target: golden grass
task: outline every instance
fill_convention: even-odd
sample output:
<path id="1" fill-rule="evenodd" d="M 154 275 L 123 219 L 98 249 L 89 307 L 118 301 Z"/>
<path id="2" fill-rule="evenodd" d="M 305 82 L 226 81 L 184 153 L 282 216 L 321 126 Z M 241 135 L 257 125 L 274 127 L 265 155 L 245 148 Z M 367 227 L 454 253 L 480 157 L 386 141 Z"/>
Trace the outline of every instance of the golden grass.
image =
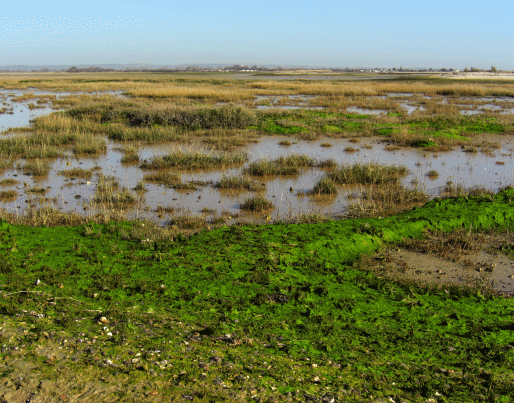
<path id="1" fill-rule="evenodd" d="M 29 73 L 0 75 L 0 88 L 11 89 L 19 89 L 36 88 L 45 90 L 94 92 L 105 91 L 125 91 L 133 97 L 158 98 L 178 98 L 205 99 L 228 102 L 235 100 L 251 99 L 256 95 L 285 95 L 300 94 L 329 97 L 370 96 L 383 95 L 389 93 L 410 93 L 430 95 L 471 96 L 514 96 L 514 84 L 497 82 L 483 82 L 479 83 L 436 81 L 387 81 L 383 80 L 371 81 L 329 80 L 320 81 L 310 80 L 275 80 L 250 79 L 243 82 L 232 81 L 228 75 L 221 78 L 206 74 L 200 75 L 179 73 L 163 75 L 151 73 L 133 73 L 118 72 L 114 73 L 84 73 L 74 74 L 58 73 L 47 75 Z"/>

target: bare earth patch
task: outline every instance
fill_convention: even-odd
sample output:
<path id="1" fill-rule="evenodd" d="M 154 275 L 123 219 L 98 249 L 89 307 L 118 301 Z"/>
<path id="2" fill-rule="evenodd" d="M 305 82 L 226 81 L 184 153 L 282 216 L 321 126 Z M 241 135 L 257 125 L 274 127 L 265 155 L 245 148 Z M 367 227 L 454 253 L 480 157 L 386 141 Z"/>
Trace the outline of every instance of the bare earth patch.
<path id="1" fill-rule="evenodd" d="M 416 240 L 403 245 L 388 248 L 364 260 L 368 268 L 380 275 L 402 280 L 414 281 L 416 283 L 431 286 L 474 286 L 483 287 L 509 295 L 514 295 L 514 259 L 502 253 L 499 249 L 502 245 L 512 244 L 514 239 L 512 234 L 467 234 L 468 239 L 453 243 L 448 234 L 432 236 L 425 240 Z"/>

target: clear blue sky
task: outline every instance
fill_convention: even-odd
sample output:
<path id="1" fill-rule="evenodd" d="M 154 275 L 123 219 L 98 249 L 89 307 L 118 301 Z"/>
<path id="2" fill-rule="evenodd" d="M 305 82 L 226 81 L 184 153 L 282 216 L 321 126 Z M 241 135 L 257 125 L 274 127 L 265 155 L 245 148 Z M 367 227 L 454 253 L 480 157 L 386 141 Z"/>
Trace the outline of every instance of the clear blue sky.
<path id="1" fill-rule="evenodd" d="M 490 68 L 492 64 L 499 69 L 514 70 L 514 4 L 509 1 L 471 1 L 361 0 L 318 1 L 288 0 L 121 0 L 55 1 L 3 1 L 0 17 L 0 65 L 95 65 L 112 63 L 131 64 L 135 63 L 163 65 L 213 63 L 217 64 L 282 65 L 338 67 L 441 67 L 461 69 L 467 67 Z"/>

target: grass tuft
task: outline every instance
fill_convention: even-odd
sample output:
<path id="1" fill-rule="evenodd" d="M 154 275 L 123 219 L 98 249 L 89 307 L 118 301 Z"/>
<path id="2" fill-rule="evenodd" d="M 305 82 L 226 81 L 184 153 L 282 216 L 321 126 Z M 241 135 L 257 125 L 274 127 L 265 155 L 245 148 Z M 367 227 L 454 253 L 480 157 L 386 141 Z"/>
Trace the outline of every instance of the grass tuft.
<path id="1" fill-rule="evenodd" d="M 316 184 L 310 193 L 310 194 L 317 195 L 327 195 L 334 196 L 338 193 L 337 188 L 335 182 L 331 179 L 327 177 L 320 179 Z"/>
<path id="2" fill-rule="evenodd" d="M 17 192 L 14 190 L 3 190 L 1 191 L 0 192 L 0 201 L 8 200 L 9 199 L 13 199 L 17 196 Z"/>
<path id="3" fill-rule="evenodd" d="M 253 191 L 261 190 L 263 188 L 263 184 L 259 184 L 256 182 L 245 176 L 226 176 L 224 175 L 221 180 L 215 183 L 214 187 L 222 189 L 244 189 L 248 190 Z"/>
<path id="4" fill-rule="evenodd" d="M 202 169 L 221 168 L 233 165 L 241 164 L 247 161 L 248 159 L 247 153 L 241 152 L 233 154 L 223 153 L 218 155 L 210 153 L 176 151 L 166 155 L 155 157 L 150 161 L 144 160 L 141 165 L 141 168 L 146 169 L 155 169 L 155 170 L 171 168 L 194 169 Z"/>
<path id="5" fill-rule="evenodd" d="M 250 198 L 246 200 L 241 204 L 240 208 L 244 210 L 255 212 L 260 212 L 270 210 L 274 207 L 272 202 L 268 200 L 262 195 L 258 195 Z"/>
<path id="6" fill-rule="evenodd" d="M 390 166 L 380 165 L 373 163 L 366 164 L 356 164 L 349 166 L 344 166 L 330 173 L 328 177 L 338 184 L 361 184 L 366 185 L 371 184 L 394 183 L 398 182 L 399 177 L 407 174 L 408 171 L 406 167 L 402 166 Z"/>

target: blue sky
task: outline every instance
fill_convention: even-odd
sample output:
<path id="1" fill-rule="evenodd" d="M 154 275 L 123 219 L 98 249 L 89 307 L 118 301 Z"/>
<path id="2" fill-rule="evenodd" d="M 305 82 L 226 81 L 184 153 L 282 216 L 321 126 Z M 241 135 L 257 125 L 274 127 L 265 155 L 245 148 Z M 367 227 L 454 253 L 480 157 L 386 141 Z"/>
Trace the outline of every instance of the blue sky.
<path id="1" fill-rule="evenodd" d="M 344 0 L 337 1 L 241 0 L 139 0 L 37 1 L 4 2 L 0 16 L 0 65 L 94 65 L 114 63 L 167 65 L 212 63 L 217 64 L 282 65 L 340 67 L 441 67 L 461 69 L 465 67 L 490 68 L 492 64 L 499 69 L 514 70 L 514 3 L 492 0 L 484 1 Z"/>

